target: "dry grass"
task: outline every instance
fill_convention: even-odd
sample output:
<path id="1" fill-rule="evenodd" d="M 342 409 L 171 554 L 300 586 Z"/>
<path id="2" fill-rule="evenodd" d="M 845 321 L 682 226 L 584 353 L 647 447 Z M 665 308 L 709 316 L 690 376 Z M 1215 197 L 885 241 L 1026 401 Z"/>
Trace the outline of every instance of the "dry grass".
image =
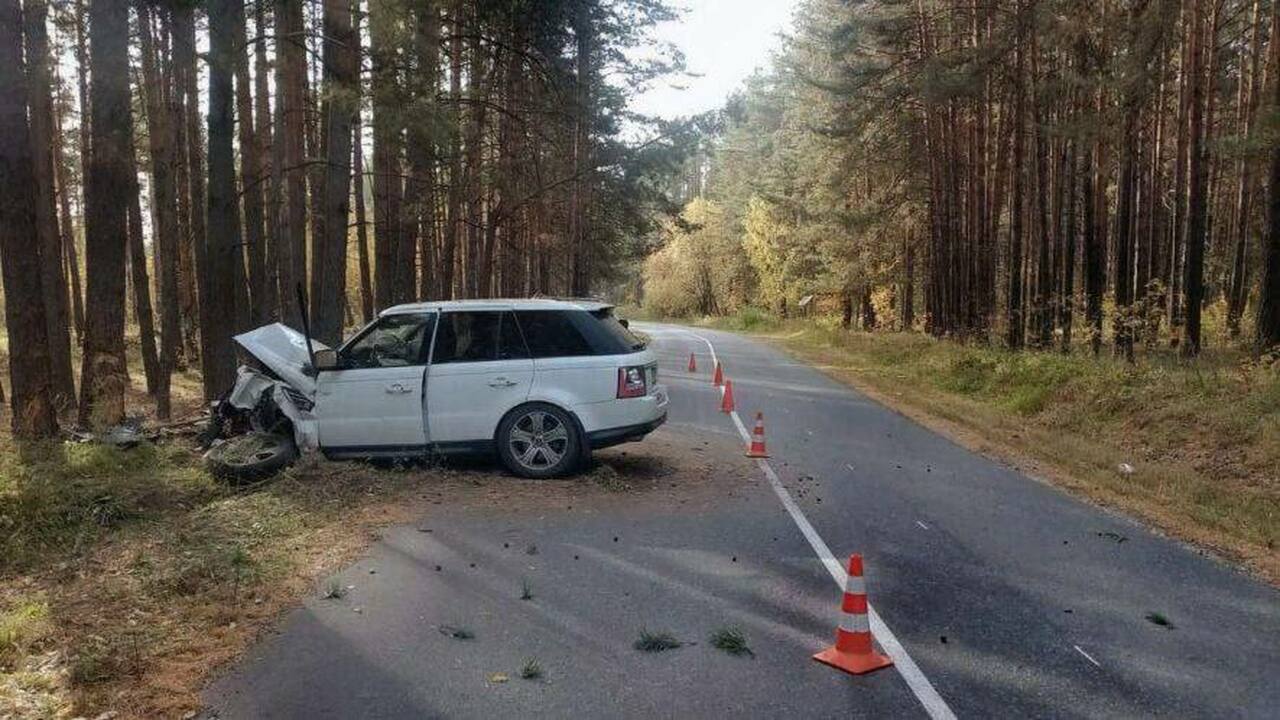
<path id="1" fill-rule="evenodd" d="M 1198 544 L 1239 562 L 1274 583 L 1280 583 L 1280 379 L 1280 365 L 1254 362 L 1243 352 L 1215 348 L 1189 364 L 1171 352 L 1148 350 L 1137 366 L 1080 351 L 1068 356 L 1055 352 L 1010 353 L 997 348 L 941 341 L 916 333 L 864 333 L 839 330 L 833 319 L 779 322 L 757 313 L 748 318 L 720 319 L 707 324 L 761 335 L 815 366 L 973 449 L 1012 463 L 1032 475 L 1045 478 L 1091 500 L 1134 514 L 1169 534 Z M 1121 462 L 1133 467 L 1132 473 L 1119 470 Z"/>

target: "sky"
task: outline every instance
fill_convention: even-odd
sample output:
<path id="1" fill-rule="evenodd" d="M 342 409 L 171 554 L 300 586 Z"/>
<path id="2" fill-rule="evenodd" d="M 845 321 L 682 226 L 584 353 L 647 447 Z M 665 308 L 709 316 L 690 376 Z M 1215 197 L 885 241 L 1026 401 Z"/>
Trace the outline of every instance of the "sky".
<path id="1" fill-rule="evenodd" d="M 658 26 L 653 32 L 658 39 L 672 43 L 684 52 L 688 72 L 702 77 L 674 77 L 657 82 L 633 100 L 632 107 L 636 111 L 669 119 L 698 113 L 721 107 L 729 95 L 758 67 L 767 67 L 771 52 L 779 46 L 778 33 L 789 30 L 792 13 L 799 0 L 674 0 L 673 4 L 687 9 L 680 20 Z"/>

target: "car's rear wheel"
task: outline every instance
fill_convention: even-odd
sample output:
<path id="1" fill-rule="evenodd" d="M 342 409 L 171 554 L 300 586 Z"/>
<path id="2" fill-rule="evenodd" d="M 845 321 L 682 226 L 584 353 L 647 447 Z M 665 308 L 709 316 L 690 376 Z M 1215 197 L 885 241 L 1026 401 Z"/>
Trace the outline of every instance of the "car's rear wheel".
<path id="1" fill-rule="evenodd" d="M 582 444 L 576 425 L 568 413 L 554 406 L 543 403 L 532 403 L 513 410 L 500 423 L 496 437 L 499 455 L 505 466 L 513 473 L 527 478 L 547 478 L 561 476 L 573 470 L 580 461 Z"/>

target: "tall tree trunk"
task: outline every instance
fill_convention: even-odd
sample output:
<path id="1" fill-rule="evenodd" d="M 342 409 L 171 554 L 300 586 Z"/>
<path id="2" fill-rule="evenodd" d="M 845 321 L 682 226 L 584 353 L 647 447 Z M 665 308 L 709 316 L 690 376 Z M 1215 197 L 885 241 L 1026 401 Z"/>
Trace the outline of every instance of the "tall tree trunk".
<path id="1" fill-rule="evenodd" d="M 1186 258 L 1183 282 L 1186 299 L 1185 316 L 1185 339 L 1182 346 L 1183 356 L 1196 356 L 1201 349 L 1201 308 L 1203 301 L 1203 270 L 1208 207 L 1204 117 L 1205 101 L 1203 59 L 1205 43 L 1202 8 L 1205 0 L 1192 0 L 1190 8 L 1191 18 L 1189 101 L 1190 107 L 1187 133 L 1189 137 L 1188 158 L 1189 185 Z"/>
<path id="2" fill-rule="evenodd" d="M 56 140 L 53 143 L 53 161 L 60 217 L 59 228 L 61 236 L 60 247 L 62 254 L 60 258 L 47 260 L 51 262 L 58 262 L 63 269 L 63 275 L 67 282 L 66 294 L 70 296 L 71 316 L 71 324 L 75 331 L 77 345 L 79 345 L 84 326 L 83 306 L 71 211 L 71 198 L 72 190 L 63 149 L 63 132 L 60 112 L 55 114 L 53 125 Z M 68 303 L 64 296 L 64 306 Z M 74 395 L 70 400 L 75 401 Z"/>
<path id="3" fill-rule="evenodd" d="M 1280 345 L 1280 146 L 1276 146 L 1271 152 L 1269 173 L 1268 204 L 1268 228 L 1264 239 L 1262 276 L 1255 329 L 1255 342 L 1259 350 L 1265 351 Z M 1272 69 L 1280 69 L 1280 45 L 1275 34 L 1276 28 L 1280 28 L 1280 3 L 1274 3 L 1271 16 L 1272 38 L 1269 49 Z M 1280 114 L 1280 76 L 1271 79 L 1270 112 Z"/>
<path id="4" fill-rule="evenodd" d="M 1135 146 L 1138 141 L 1136 129 L 1138 110 L 1136 98 L 1130 97 L 1127 102 L 1122 140 L 1120 173 L 1116 214 L 1115 271 L 1113 282 L 1116 306 L 1116 314 L 1114 330 L 1115 352 L 1130 362 L 1134 360 L 1133 336 L 1135 315 L 1133 304 L 1134 297 L 1133 280 L 1133 234 L 1134 196 L 1136 191 Z"/>
<path id="5" fill-rule="evenodd" d="M 365 174 L 363 158 L 363 137 L 360 113 L 356 112 L 353 128 L 353 172 L 359 279 L 360 284 L 362 320 L 366 323 L 371 322 L 374 316 L 374 304 L 369 253 L 365 196 Z"/>
<path id="6" fill-rule="evenodd" d="M 915 250 L 914 233 L 912 229 L 908 229 L 907 235 L 903 247 L 904 271 L 904 282 L 900 300 L 901 310 L 901 322 L 903 332 L 912 330 L 914 323 L 914 278 Z"/>
<path id="7" fill-rule="evenodd" d="M 0 263 L 3 275 L 5 319 L 9 342 L 9 370 L 12 393 L 10 420 L 14 436 L 21 440 L 52 437 L 57 431 L 53 381 L 50 365 L 50 351 L 42 285 L 41 257 L 31 249 L 40 247 L 35 210 L 37 198 L 32 153 L 32 140 L 27 118 L 28 86 L 23 74 L 22 10 L 17 0 L 0 0 L 0 186 L 6 190 L 0 194 Z"/>
<path id="8" fill-rule="evenodd" d="M 346 295 L 347 240 L 350 208 L 352 125 L 359 110 L 358 63 L 358 38 L 353 29 L 351 0 L 324 0 L 324 99 L 322 107 L 327 134 L 324 198 L 324 238 L 319 252 L 313 255 L 313 273 L 321 274 L 319 297 L 311 297 L 314 332 L 321 341 L 336 347 L 342 339 L 343 313 Z"/>
<path id="9" fill-rule="evenodd" d="M 276 0 L 275 16 L 277 37 L 276 73 L 277 104 L 275 141 L 280 147 L 278 176 L 283 184 L 280 203 L 276 249 L 277 253 L 278 290 L 283 323 L 300 329 L 300 311 L 294 299 L 297 285 L 306 279 L 305 237 L 306 231 L 305 101 L 306 67 L 305 34 L 301 0 Z"/>
<path id="10" fill-rule="evenodd" d="M 237 50 L 235 40 L 236 0 L 208 0 L 209 25 L 208 126 L 208 241 L 201 275 L 202 291 L 202 378 L 206 400 L 213 398 L 231 386 L 235 378 L 235 358 L 232 340 L 235 324 L 235 281 L 243 277 L 234 271 L 234 263 L 240 262 L 240 227 L 236 187 L 234 148 L 234 98 L 233 82 Z"/>
<path id="11" fill-rule="evenodd" d="M 80 424 L 98 426 L 119 424 L 124 418 L 125 369 L 120 365 L 125 313 L 125 253 L 127 245 L 127 189 L 132 186 L 128 157 L 132 130 L 128 68 L 128 6 L 126 0 L 95 0 L 89 8 L 89 32 L 91 124 L 90 154 L 85 181 L 85 234 L 88 302 L 81 379 Z"/>
<path id="12" fill-rule="evenodd" d="M 242 277 L 236 277 L 237 329 L 242 330 L 263 324 L 265 317 L 263 295 L 267 277 L 265 259 L 265 231 L 262 164 L 259 156 L 261 149 L 256 130 L 249 67 L 250 48 L 247 39 L 247 21 L 244 2 L 237 2 L 234 7 L 235 82 L 237 126 L 240 151 L 240 181 L 243 204 L 244 248 L 236 253 L 234 271 Z M 247 261 L 248 281 L 244 282 L 245 261 Z"/>
<path id="13" fill-rule="evenodd" d="M 577 2 L 572 20 L 576 45 L 575 60 L 575 105 L 573 149 L 574 179 L 570 210 L 571 267 L 570 274 L 570 293 L 574 296 L 586 296 L 589 292 L 590 265 L 592 260 L 590 249 L 591 235 L 590 216 L 593 170 L 592 133 L 594 118 L 593 84 L 595 80 L 595 29 L 589 2 Z"/>
<path id="14" fill-rule="evenodd" d="M 51 369 L 54 406 L 61 408 L 75 405 L 75 388 L 71 362 L 66 280 L 61 259 L 63 255 L 62 238 L 59 233 L 53 152 L 54 138 L 52 99 L 52 79 L 46 22 L 48 6 L 46 0 L 27 0 L 24 16 L 27 51 L 27 73 L 30 109 L 30 136 L 33 147 L 33 170 L 36 196 L 35 213 L 39 245 L 41 277 Z"/>
<path id="15" fill-rule="evenodd" d="M 461 178 L 462 174 L 461 139 L 460 131 L 462 95 L 461 86 L 462 64 L 462 34 L 461 23 L 463 2 L 455 0 L 455 5 L 451 12 L 450 69 L 450 94 L 451 110 L 450 114 L 449 185 L 447 204 L 447 216 L 440 262 L 440 298 L 449 300 L 455 296 L 455 266 L 459 238 L 463 229 L 461 210 L 464 189 Z"/>
<path id="16" fill-rule="evenodd" d="M 1008 325 L 1006 340 L 1008 348 L 1016 350 L 1024 346 L 1024 322 L 1022 312 L 1022 252 L 1024 244 L 1024 203 L 1023 199 L 1025 152 L 1025 86 L 1024 9 L 1022 0 L 1015 2 L 1015 21 L 1018 27 L 1015 43 L 1015 62 L 1013 128 L 1013 160 L 1011 188 L 1012 194 L 1010 222 L 1011 226 L 1008 243 L 1007 266 L 1008 301 L 1006 311 Z"/>
<path id="17" fill-rule="evenodd" d="M 172 105 L 166 91 L 172 85 L 161 77 L 150 2 L 139 0 L 135 5 L 138 17 L 143 79 L 142 89 L 147 120 L 151 174 L 154 270 L 157 282 L 159 324 L 160 328 L 159 367 L 155 392 L 157 415 L 161 420 L 170 418 L 170 379 L 182 351 L 178 267 L 179 238 L 177 168 L 176 151 L 178 138 L 171 112 Z"/>
<path id="18" fill-rule="evenodd" d="M 410 193 L 414 210 L 410 218 L 417 224 L 418 252 L 422 266 L 417 291 L 418 299 L 436 298 L 439 280 L 435 254 L 437 221 L 436 172 L 438 157 L 435 134 L 437 111 L 436 96 L 439 80 L 440 54 L 440 9 L 433 0 L 424 0 L 414 5 L 414 52 L 417 68 L 412 84 L 415 114 L 422 120 L 409 123 L 406 134 L 411 183 Z"/>
<path id="19" fill-rule="evenodd" d="M 194 12 L 192 6 L 179 4 L 172 10 L 172 78 L 174 85 L 171 92 L 172 118 L 178 135 L 175 150 L 180 161 L 177 177 L 179 204 L 178 268 L 181 329 L 184 340 L 184 356 L 196 357 L 199 353 L 199 310 L 197 281 L 198 263 L 196 254 L 204 252 L 205 197 L 202 137 L 199 114 L 195 49 Z"/>
<path id="20" fill-rule="evenodd" d="M 376 307 L 383 310 L 398 301 L 396 282 L 398 273 L 396 263 L 400 253 L 403 188 L 400 159 L 401 153 L 400 84 L 395 53 L 394 26 L 398 9 L 388 0 L 369 0 L 372 71 L 371 75 L 373 143 L 373 180 L 375 280 Z"/>
<path id="21" fill-rule="evenodd" d="M 263 241 L 259 259 L 262 265 L 257 281 L 254 308 L 259 317 L 255 322 L 266 322 L 280 317 L 280 305 L 276 248 L 279 241 L 277 234 L 277 222 L 279 207 L 279 186 L 274 162 L 275 150 L 273 139 L 268 79 L 271 69 L 267 61 L 266 48 L 268 34 L 267 7 L 271 0 L 254 0 L 256 38 L 254 44 L 254 102 L 256 151 L 259 163 L 256 172 L 261 194 L 264 200 Z"/>
<path id="22" fill-rule="evenodd" d="M 468 48 L 468 111 L 467 115 L 465 184 L 467 197 L 466 248 L 466 260 L 463 280 L 465 297 L 479 297 L 482 293 L 481 275 L 486 269 L 481 267 L 486 226 L 484 212 L 485 177 L 483 143 L 486 118 L 486 46 L 481 45 L 479 32 Z M 478 9 L 473 11 L 472 19 L 478 28 L 481 24 Z"/>
<path id="23" fill-rule="evenodd" d="M 129 250 L 129 270 L 134 303 L 134 314 L 139 330 L 140 351 L 143 364 L 147 394 L 154 396 L 160 388 L 160 369 L 157 351 L 155 327 L 151 300 L 150 283 L 147 270 L 140 188 L 137 179 L 136 149 L 131 132 L 128 156 L 130 185 L 127 190 L 128 196 L 127 226 Z"/>
<path id="24" fill-rule="evenodd" d="M 1241 158 L 1237 164 L 1238 181 L 1234 212 L 1234 240 L 1229 281 L 1227 323 L 1229 335 L 1234 339 L 1241 334 L 1240 322 L 1248 296 L 1248 246 L 1252 225 L 1253 164 L 1249 158 Z M 1241 137 L 1248 138 L 1251 134 L 1260 91 L 1261 69 L 1261 0 L 1254 0 L 1251 17 L 1251 33 L 1248 72 L 1242 67 L 1238 106 L 1237 128 Z"/>

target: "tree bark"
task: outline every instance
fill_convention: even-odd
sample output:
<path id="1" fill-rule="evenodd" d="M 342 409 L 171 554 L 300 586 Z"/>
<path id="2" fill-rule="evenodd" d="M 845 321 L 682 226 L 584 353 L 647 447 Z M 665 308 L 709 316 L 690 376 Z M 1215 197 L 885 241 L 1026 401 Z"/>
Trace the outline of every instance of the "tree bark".
<path id="1" fill-rule="evenodd" d="M 346 295 L 347 242 L 350 208 L 352 137 L 355 117 L 359 110 L 358 63 L 358 38 L 353 29 L 351 0 L 323 0 L 324 45 L 324 99 L 321 112 L 325 115 L 326 143 L 326 165 L 324 171 L 324 236 L 320 251 L 314 254 L 312 272 L 321 274 L 318 297 L 311 297 L 314 334 L 323 342 L 336 347 L 342 339 L 343 313 Z"/>
<path id="2" fill-rule="evenodd" d="M 1255 344 L 1261 352 L 1280 346 L 1280 146 L 1276 146 L 1271 152 L 1269 173 L 1268 204 L 1268 229 L 1264 239 L 1262 276 L 1255 327 Z M 1273 34 L 1269 49 L 1272 68 L 1280 68 L 1280 43 L 1274 33 L 1276 28 L 1280 28 L 1280 3 L 1274 3 L 1271 15 Z M 1272 78 L 1271 83 L 1270 112 L 1280 114 L 1280 78 Z"/>
<path id="3" fill-rule="evenodd" d="M 1201 348 L 1201 308 L 1203 301 L 1203 270 L 1207 216 L 1207 181 L 1204 130 L 1205 97 L 1203 71 L 1204 38 L 1202 0 L 1192 0 L 1190 29 L 1191 35 L 1189 56 L 1190 78 L 1189 82 L 1188 161 L 1189 182 L 1186 259 L 1183 281 L 1185 296 L 1185 338 L 1181 349 L 1183 356 L 1196 356 Z"/>
<path id="4" fill-rule="evenodd" d="M 30 109 L 30 136 L 33 148 L 33 170 L 36 196 L 35 213 L 39 243 L 41 279 L 50 356 L 53 401 L 58 409 L 75 405 L 75 388 L 70 350 L 67 284 L 61 260 L 63 252 L 58 220 L 54 164 L 54 136 L 52 98 L 52 78 L 46 22 L 48 7 L 46 0 L 27 0 L 24 16 L 27 46 L 27 73 Z"/>
<path id="5" fill-rule="evenodd" d="M 440 281 L 439 296 L 443 299 L 452 299 L 455 295 L 455 266 L 459 238 L 463 229 L 461 210 L 464 189 L 462 179 L 461 137 L 460 132 L 462 95 L 461 86 L 462 64 L 462 33 L 461 29 L 462 1 L 456 0 L 451 13 L 450 70 L 450 94 L 451 110 L 450 114 L 449 183 L 447 202 L 447 215 L 440 264 Z"/>
<path id="6" fill-rule="evenodd" d="M 91 129 L 90 152 L 85 181 L 85 236 L 87 279 L 86 329 L 81 376 L 80 424 L 98 427 L 115 425 L 124 419 L 125 370 L 121 365 L 125 311 L 125 253 L 127 245 L 127 191 L 131 184 L 128 159 L 132 128 L 128 71 L 128 8 L 126 0 L 96 0 L 89 7 L 89 30 Z"/>
<path id="7" fill-rule="evenodd" d="M 1022 311 L 1022 252 L 1024 243 L 1023 216 L 1023 197 L 1025 152 L 1024 148 L 1025 90 L 1025 56 L 1023 32 L 1024 18 L 1024 8 L 1021 0 L 1015 3 L 1015 22 L 1019 25 L 1015 42 L 1015 64 L 1013 126 L 1013 160 L 1011 190 L 1013 195 L 1010 209 L 1011 225 L 1008 243 L 1007 268 L 1008 300 L 1006 310 L 1008 324 L 1006 342 L 1009 348 L 1017 351 L 1024 346 L 1024 325 Z"/>
<path id="8" fill-rule="evenodd" d="M 396 9 L 389 0 L 370 0 L 369 6 L 372 71 L 371 75 L 373 143 L 373 180 L 375 280 L 376 306 L 380 311 L 399 301 L 397 290 L 397 261 L 400 251 L 402 215 L 403 185 L 400 158 L 401 154 L 399 106 L 401 101 L 393 35 Z"/>
<path id="9" fill-rule="evenodd" d="M 282 322 L 300 329 L 300 311 L 294 298 L 297 284 L 306 280 L 305 233 L 306 229 L 305 104 L 306 60 L 305 35 L 301 0 L 276 0 L 275 15 L 277 40 L 276 73 L 277 104 L 275 141 L 280 147 L 278 175 L 283 185 L 280 204 L 276 247 L 279 296 Z"/>
<path id="10" fill-rule="evenodd" d="M 206 350 L 200 332 L 207 309 L 201 310 L 200 302 L 203 292 L 199 279 L 204 261 L 206 237 L 206 198 L 203 138 L 200 121 L 194 9 L 191 5 L 176 4 L 173 11 L 173 57 L 174 99 L 179 109 L 174 120 L 180 128 L 180 142 L 177 149 L 183 161 L 179 192 L 186 206 L 185 232 L 179 235 L 179 290 L 183 331 L 187 352 L 194 356 Z"/>
<path id="11" fill-rule="evenodd" d="M 265 260 L 265 230 L 262 163 L 260 159 L 261 147 L 257 138 L 249 66 L 250 49 L 247 38 L 247 19 L 243 1 L 234 5 L 235 84 L 237 127 L 240 152 L 240 182 L 243 207 L 244 246 L 235 257 L 237 311 L 237 330 L 244 330 L 263 324 L 265 319 L 264 298 L 267 274 Z M 248 272 L 246 284 L 244 276 L 246 263 Z"/>
<path id="12" fill-rule="evenodd" d="M 178 139 L 171 112 L 172 104 L 167 92 L 171 85 L 169 80 L 161 77 L 150 2 L 141 0 L 135 4 L 138 16 L 143 78 L 142 92 L 147 120 L 151 177 L 153 228 L 153 253 L 158 299 L 160 338 L 158 358 L 159 368 L 155 392 L 157 415 L 161 420 L 170 418 L 170 379 L 182 351 L 178 267 L 179 237 L 177 172 L 175 151 Z"/>
<path id="13" fill-rule="evenodd" d="M 368 323 L 374 319 L 374 304 L 369 253 L 365 196 L 365 177 L 362 127 L 360 113 L 357 111 L 353 127 L 353 172 L 359 279 L 361 294 L 361 309 L 363 322 Z"/>
<path id="14" fill-rule="evenodd" d="M 256 38 L 254 44 L 254 101 L 256 150 L 259 162 L 256 172 L 261 194 L 264 200 L 263 241 L 260 260 L 262 264 L 254 307 L 259 316 L 257 322 L 267 322 L 280 317 L 280 305 L 276 251 L 278 241 L 276 220 L 279 207 L 278 196 L 279 188 L 273 161 L 274 151 L 268 77 L 271 71 L 266 54 L 266 47 L 269 31 L 266 17 L 269 0 L 254 0 Z"/>
<path id="15" fill-rule="evenodd" d="M 235 272 L 233 263 L 240 262 L 240 227 L 236 187 L 234 148 L 234 93 L 236 0 L 208 0 L 209 25 L 208 126 L 208 238 L 201 280 L 204 291 L 200 294 L 203 305 L 201 335 L 203 343 L 202 378 L 206 400 L 214 398 L 231 386 L 235 379 L 235 360 L 232 340 L 235 324 L 235 281 L 243 277 Z"/>
<path id="16" fill-rule="evenodd" d="M 61 235 L 60 247 L 63 256 L 48 261 L 59 263 L 63 269 L 63 274 L 67 281 L 67 290 L 70 297 L 71 315 L 71 324 L 75 331 L 76 344 L 79 345 L 82 337 L 84 321 L 82 297 L 71 212 L 71 190 L 66 162 L 63 151 L 63 135 L 60 112 L 54 118 L 55 140 L 53 144 L 54 167 L 60 215 L 59 227 Z"/>
<path id="17" fill-rule="evenodd" d="M 128 162 L 130 186 L 127 190 L 128 196 L 127 227 L 129 250 L 129 268 L 134 304 L 134 313 L 139 330 L 140 353 L 142 358 L 147 394 L 155 396 L 160 387 L 160 368 L 157 351 L 155 327 L 151 300 L 150 283 L 147 271 L 140 189 L 137 179 L 136 148 L 131 131 Z"/>
<path id="18" fill-rule="evenodd" d="M 27 118 L 28 88 L 23 73 L 22 10 L 17 0 L 0 0 L 0 186 L 6 190 L 0 194 L 0 263 L 3 275 L 5 319 L 9 342 L 9 370 L 12 393 L 10 420 L 14 437 L 23 440 L 52 437 L 58 430 L 54 400 L 40 255 L 31 249 L 40 247 L 35 210 L 36 200 L 32 152 L 32 140 Z"/>

